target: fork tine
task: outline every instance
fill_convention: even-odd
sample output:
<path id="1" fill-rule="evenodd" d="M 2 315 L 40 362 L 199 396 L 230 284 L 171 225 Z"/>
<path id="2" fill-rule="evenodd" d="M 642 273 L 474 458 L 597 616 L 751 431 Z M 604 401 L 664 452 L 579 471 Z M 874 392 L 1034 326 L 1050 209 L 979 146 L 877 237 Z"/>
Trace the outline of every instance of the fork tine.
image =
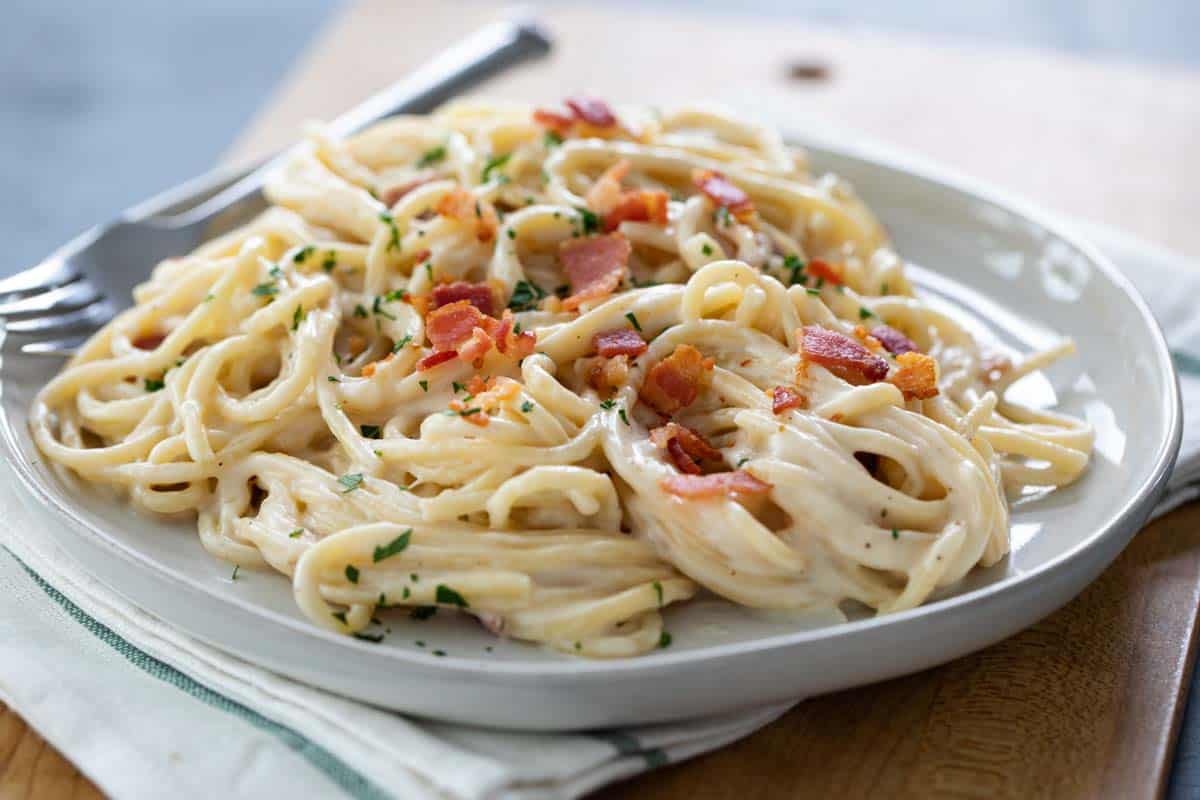
<path id="1" fill-rule="evenodd" d="M 83 308 L 104 298 L 90 283 L 83 281 L 77 282 L 7 302 L 0 302 L 0 317 L 10 318 L 51 315 Z"/>
<path id="2" fill-rule="evenodd" d="M 21 352 L 27 355 L 57 357 L 63 358 L 73 356 L 80 346 L 87 340 L 83 337 L 71 337 L 57 340 L 31 342 L 21 346 Z"/>
<path id="3" fill-rule="evenodd" d="M 80 275 L 61 258 L 51 257 L 36 266 L 0 280 L 0 296 L 40 291 L 67 284 L 79 279 Z"/>
<path id="4" fill-rule="evenodd" d="M 107 301 L 102 301 L 77 310 L 53 316 L 41 316 L 24 319 L 6 321 L 5 328 L 9 333 L 30 334 L 45 336 L 61 334 L 65 335 L 72 332 L 97 328 L 112 319 L 115 313 L 113 306 Z"/>

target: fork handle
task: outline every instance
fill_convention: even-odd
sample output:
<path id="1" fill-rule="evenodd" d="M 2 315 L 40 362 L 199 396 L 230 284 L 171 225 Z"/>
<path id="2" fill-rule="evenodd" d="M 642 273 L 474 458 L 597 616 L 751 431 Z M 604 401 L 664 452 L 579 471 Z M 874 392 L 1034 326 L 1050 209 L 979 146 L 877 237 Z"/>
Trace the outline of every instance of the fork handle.
<path id="1" fill-rule="evenodd" d="M 531 18 L 493 23 L 483 27 L 439 55 L 414 73 L 372 96 L 357 106 L 339 116 L 328 125 L 329 129 L 337 138 L 350 135 L 386 117 L 402 113 L 426 113 L 473 85 L 511 66 L 549 53 L 552 43 L 547 33 Z M 260 190 L 267 174 L 288 156 L 286 152 L 273 158 L 200 204 L 172 219 L 174 225 L 190 225 L 215 216 Z"/>

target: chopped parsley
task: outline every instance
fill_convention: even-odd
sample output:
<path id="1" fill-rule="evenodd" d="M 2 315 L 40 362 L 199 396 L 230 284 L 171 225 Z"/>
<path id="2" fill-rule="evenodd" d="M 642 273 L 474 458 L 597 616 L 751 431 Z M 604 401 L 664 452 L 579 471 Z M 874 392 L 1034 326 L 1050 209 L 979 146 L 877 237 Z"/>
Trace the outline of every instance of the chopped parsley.
<path id="1" fill-rule="evenodd" d="M 305 314 L 302 306 L 298 305 L 293 312 L 291 330 L 294 331 L 298 330 L 299 324 L 303 321 Z"/>
<path id="2" fill-rule="evenodd" d="M 811 288 L 806 288 L 806 293 L 813 296 L 820 296 L 821 293 L 819 289 Z"/>
<path id="3" fill-rule="evenodd" d="M 627 416 L 624 407 L 618 409 L 618 415 L 624 424 L 630 426 L 631 424 Z"/>
<path id="4" fill-rule="evenodd" d="M 458 393 L 462 391 L 465 391 L 466 387 L 465 385 L 456 381 L 452 381 L 452 389 L 454 393 Z"/>
<path id="5" fill-rule="evenodd" d="M 411 595 L 411 590 L 407 586 L 403 588 L 402 595 L 402 599 L 408 599 Z"/>
<path id="6" fill-rule="evenodd" d="M 439 657 L 443 657 L 447 655 L 446 651 L 439 649 L 431 651 L 434 656 Z"/>
<path id="7" fill-rule="evenodd" d="M 434 280 L 434 275 L 433 266 L 431 261 L 427 261 L 424 265 L 426 272 L 428 277 L 431 282 Z"/>
<path id="8" fill-rule="evenodd" d="M 510 240 L 514 240 L 517 238 L 517 234 L 515 230 L 511 228 L 507 228 L 507 235 Z"/>
<path id="9" fill-rule="evenodd" d="M 710 244 L 704 243 L 701 249 L 704 256 L 709 256 L 713 254 L 713 249 Z"/>
<path id="10" fill-rule="evenodd" d="M 343 494 L 351 492 L 359 488 L 363 481 L 363 477 L 362 473 L 355 473 L 342 476 L 338 478 L 338 483 L 345 488 Z"/>
<path id="11" fill-rule="evenodd" d="M 428 392 L 429 385 L 427 380 L 419 380 L 418 383 L 424 392 Z"/>
<path id="12" fill-rule="evenodd" d="M 146 392 L 156 392 L 163 389 L 165 386 L 165 381 L 162 379 L 145 379 L 144 383 Z"/>
<path id="13" fill-rule="evenodd" d="M 444 160 L 447 154 L 446 149 L 444 145 L 439 145 L 423 153 L 417 163 L 417 167 L 422 168 L 427 167 Z"/>
<path id="14" fill-rule="evenodd" d="M 864 307 L 860 307 L 859 312 L 859 319 L 863 320 L 867 319 L 874 315 L 871 311 Z"/>
<path id="15" fill-rule="evenodd" d="M 613 408 L 616 404 L 615 400 L 609 399 L 601 402 L 600 405 L 602 409 L 608 410 Z"/>
<path id="16" fill-rule="evenodd" d="M 385 546 L 375 546 L 373 554 L 373 562 L 377 563 L 400 553 L 408 547 L 412 533 L 412 529 L 408 528 Z"/>
<path id="17" fill-rule="evenodd" d="M 633 312 L 629 312 L 624 315 L 627 320 L 631 323 L 635 330 L 641 333 L 643 329 L 634 313 Z"/>
<path id="18" fill-rule="evenodd" d="M 332 250 L 328 251 L 324 260 L 322 263 L 322 269 L 327 273 L 332 272 L 336 265 L 336 252 Z"/>
<path id="19" fill-rule="evenodd" d="M 359 580 L 359 570 L 352 565 L 347 565 L 345 568 L 345 577 L 352 583 L 357 584 Z"/>
<path id="20" fill-rule="evenodd" d="M 268 272 L 269 276 L 276 279 L 280 278 L 284 275 L 278 264 L 274 264 Z"/>
<path id="21" fill-rule="evenodd" d="M 289 533 L 289 538 L 295 539 L 300 537 L 303 533 L 303 528 L 298 528 Z"/>
<path id="22" fill-rule="evenodd" d="M 277 294 L 279 290 L 274 281 L 257 284 L 250 292 L 254 295 L 264 297 L 269 297 Z"/>
<path id="23" fill-rule="evenodd" d="M 898 530 L 894 528 L 891 531 L 892 537 L 894 540 L 898 540 L 899 536 Z"/>
<path id="24" fill-rule="evenodd" d="M 410 344 L 413 338 L 412 335 L 406 335 L 393 345 L 392 352 L 397 353 L 403 348 L 409 344 Z"/>
<path id="25" fill-rule="evenodd" d="M 292 259 L 294 263 L 303 263 L 315 250 L 315 246 L 309 245 L 302 248 L 294 255 Z"/>
<path id="26" fill-rule="evenodd" d="M 523 280 L 519 280 L 514 288 L 507 307 L 514 311 L 525 311 L 535 309 L 539 301 L 546 296 L 546 292 L 534 283 Z"/>
<path id="27" fill-rule="evenodd" d="M 528 401 L 523 402 L 520 409 L 523 413 L 529 413 L 534 407 L 534 402 L 526 400 Z"/>
<path id="28" fill-rule="evenodd" d="M 600 228 L 600 217 L 593 212 L 585 208 L 580 207 L 576 207 L 584 235 L 597 232 Z"/>
<path id="29" fill-rule="evenodd" d="M 376 296 L 373 301 L 372 310 L 374 314 L 381 316 L 393 321 L 397 318 L 383 309 L 381 304 L 385 301 L 383 296 Z"/>
<path id="30" fill-rule="evenodd" d="M 360 430 L 363 436 L 369 439 L 377 439 L 381 438 L 381 427 L 377 425 L 360 425 Z"/>
<path id="31" fill-rule="evenodd" d="M 346 611 L 343 610 L 331 613 L 332 617 L 340 622 L 344 625 L 347 624 Z"/>
<path id="32" fill-rule="evenodd" d="M 389 250 L 401 248 L 399 230 L 392 215 L 387 212 L 380 212 L 378 219 L 388 225 L 390 232 L 390 237 L 387 249 Z"/>
<path id="33" fill-rule="evenodd" d="M 368 312 L 365 306 L 361 304 L 357 304 L 353 312 L 353 316 L 357 318 L 368 318 Z"/>
<path id="34" fill-rule="evenodd" d="M 666 631 L 663 631 L 660 636 L 658 647 L 664 649 L 670 646 L 672 642 L 672 637 L 670 633 Z"/>
<path id="35" fill-rule="evenodd" d="M 545 131 L 543 138 L 543 145 L 547 148 L 557 147 L 563 143 L 563 137 L 558 133 L 552 130 Z"/>
<path id="36" fill-rule="evenodd" d="M 486 163 L 481 174 L 481 181 L 485 183 L 491 179 L 492 173 L 503 168 L 511 157 L 511 153 L 490 158 Z M 501 174 L 501 179 L 508 177 Z"/>
<path id="37" fill-rule="evenodd" d="M 806 265 L 796 254 L 788 254 L 784 260 L 784 268 L 789 271 L 789 285 L 793 285 L 803 282 L 805 278 L 804 272 Z"/>
<path id="38" fill-rule="evenodd" d="M 653 583 L 653 587 L 656 593 L 658 606 L 661 608 L 663 605 L 663 591 L 662 586 L 660 582 L 656 580 Z"/>
<path id="39" fill-rule="evenodd" d="M 340 383 L 340 378 L 331 375 L 326 377 L 329 382 Z"/>
<path id="40" fill-rule="evenodd" d="M 736 464 L 736 468 L 740 468 L 751 459 L 748 457 L 740 458 Z"/>
<path id="41" fill-rule="evenodd" d="M 440 583 L 436 588 L 435 599 L 438 603 L 457 606 L 461 608 L 468 608 L 469 604 L 463 596 L 450 587 Z"/>
<path id="42" fill-rule="evenodd" d="M 371 634 L 359 632 L 353 632 L 353 637 L 360 640 L 372 643 L 378 643 L 382 642 L 384 638 L 384 634 Z"/>
<path id="43" fill-rule="evenodd" d="M 436 614 L 437 610 L 437 606 L 415 606 L 410 613 L 410 617 L 416 620 L 427 620 Z"/>
<path id="44" fill-rule="evenodd" d="M 231 580 L 236 581 L 240 570 L 240 565 L 235 565 L 231 576 Z"/>

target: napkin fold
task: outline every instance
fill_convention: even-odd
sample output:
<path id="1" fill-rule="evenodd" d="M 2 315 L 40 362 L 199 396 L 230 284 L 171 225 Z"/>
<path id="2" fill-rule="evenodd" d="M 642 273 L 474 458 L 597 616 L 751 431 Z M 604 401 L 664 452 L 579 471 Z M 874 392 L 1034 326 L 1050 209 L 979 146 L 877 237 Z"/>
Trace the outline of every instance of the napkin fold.
<path id="1" fill-rule="evenodd" d="M 55 522 L 20 489 L 15 475 L 5 465 L 0 500 L 6 523 L 0 541 L 0 696 L 107 793 L 116 798 L 246 798 L 267 796 L 547 800 L 575 797 L 622 778 L 718 748 L 751 733 L 785 713 L 791 703 L 698 720 L 584 734 L 536 734 L 499 731 L 409 718 L 333 695 L 264 670 L 177 632 L 92 578 L 40 530 Z M 1156 516 L 1200 495 L 1200 305 L 1200 267 L 1158 247 L 1103 227 L 1074 225 L 1106 252 L 1138 286 L 1164 328 L 1179 372 L 1187 422 L 1179 462 Z"/>

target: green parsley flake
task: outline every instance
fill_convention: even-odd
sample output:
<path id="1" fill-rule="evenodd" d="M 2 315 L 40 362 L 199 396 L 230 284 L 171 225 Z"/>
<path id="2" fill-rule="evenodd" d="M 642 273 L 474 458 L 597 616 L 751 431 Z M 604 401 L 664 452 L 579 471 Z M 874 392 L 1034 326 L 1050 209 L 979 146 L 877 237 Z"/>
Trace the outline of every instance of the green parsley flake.
<path id="1" fill-rule="evenodd" d="M 898 540 L 899 536 L 898 530 L 894 528 L 891 531 L 892 537 L 894 540 Z"/>
<path id="2" fill-rule="evenodd" d="M 796 254 L 788 254 L 784 260 L 784 268 L 789 270 L 789 285 L 793 285 L 804 282 L 805 278 L 804 272 L 806 265 Z"/>
<path id="3" fill-rule="evenodd" d="M 864 307 L 860 307 L 859 311 L 859 315 L 860 319 L 864 320 L 870 317 L 875 315 L 872 312 Z"/>
<path id="4" fill-rule="evenodd" d="M 240 570 L 240 565 L 235 565 L 231 576 L 231 580 L 236 581 Z"/>
<path id="5" fill-rule="evenodd" d="M 340 378 L 339 378 L 335 376 L 327 376 L 327 380 L 330 382 L 336 383 L 340 383 Z"/>
<path id="6" fill-rule="evenodd" d="M 399 231 L 393 216 L 387 212 L 381 212 L 378 218 L 388 226 L 390 230 L 390 238 L 387 247 L 388 250 L 396 249 L 399 250 L 401 246 Z"/>
<path id="7" fill-rule="evenodd" d="M 303 533 L 303 528 L 298 528 L 289 533 L 289 538 L 295 539 L 300 537 Z"/>
<path id="8" fill-rule="evenodd" d="M 294 263 L 303 263 L 315 250 L 315 246 L 309 245 L 302 248 L 294 255 L 292 259 Z"/>
<path id="9" fill-rule="evenodd" d="M 373 554 L 373 562 L 377 563 L 400 553 L 408 547 L 412 534 L 412 530 L 410 527 L 386 545 L 381 547 L 376 545 Z"/>
<path id="10" fill-rule="evenodd" d="M 435 597 L 436 602 L 441 604 L 452 605 L 462 608 L 468 608 L 469 604 L 463 596 L 450 587 L 440 583 L 436 588 Z"/>
<path id="11" fill-rule="evenodd" d="M 277 294 L 279 290 L 277 285 L 273 281 L 258 284 L 250 291 L 254 295 L 264 297 L 269 297 Z"/>
<path id="12" fill-rule="evenodd" d="M 807 288 L 806 293 L 813 296 L 820 296 L 821 293 L 819 289 L 811 288 Z"/>
<path id="13" fill-rule="evenodd" d="M 429 385 L 427 380 L 419 380 L 418 383 L 424 392 L 428 392 Z"/>
<path id="14" fill-rule="evenodd" d="M 344 487 L 343 494 L 351 492 L 359 488 L 363 481 L 363 477 L 362 473 L 355 473 L 342 476 L 338 478 L 338 483 Z"/>
<path id="15" fill-rule="evenodd" d="M 402 599 L 407 599 L 411 596 L 411 592 L 409 587 L 403 587 L 402 595 Z"/>
<path id="16" fill-rule="evenodd" d="M 343 625 L 347 624 L 346 611 L 340 611 L 331 613 L 332 617 L 342 623 Z"/>
<path id="17" fill-rule="evenodd" d="M 630 426 L 631 424 L 627 416 L 624 408 L 620 408 L 618 411 L 618 415 L 624 424 Z"/>
<path id="18" fill-rule="evenodd" d="M 507 235 L 510 240 L 516 240 L 517 234 L 515 230 L 511 228 L 507 228 Z"/>
<path id="19" fill-rule="evenodd" d="M 321 266 L 324 271 L 328 273 L 332 271 L 335 267 L 337 262 L 336 259 L 336 252 L 331 250 L 327 252 L 326 256 Z"/>
<path id="20" fill-rule="evenodd" d="M 599 216 L 586 208 L 576 207 L 582 227 L 583 234 L 589 234 L 597 232 L 601 228 Z"/>
<path id="21" fill-rule="evenodd" d="M 710 244 L 704 243 L 701 249 L 704 256 L 709 256 L 713 254 L 713 249 Z"/>
<path id="22" fill-rule="evenodd" d="M 446 158 L 447 152 L 444 145 L 439 145 L 423 153 L 417 163 L 417 168 L 424 168 L 440 162 Z"/>
<path id="23" fill-rule="evenodd" d="M 165 386 L 165 381 L 161 379 L 145 379 L 144 385 L 146 392 L 156 392 L 163 389 Z"/>
<path id="24" fill-rule="evenodd" d="M 523 402 L 520 408 L 523 413 L 529 413 L 534 407 L 534 402 L 526 400 L 528 401 Z"/>
<path id="25" fill-rule="evenodd" d="M 658 607 L 662 608 L 664 600 L 662 585 L 658 580 L 653 582 L 653 587 L 656 593 Z"/>
<path id="26" fill-rule="evenodd" d="M 546 296 L 546 292 L 534 283 L 523 280 L 519 280 L 515 286 L 507 307 L 514 311 L 528 311 L 536 308 L 540 300 Z"/>
<path id="27" fill-rule="evenodd" d="M 298 305 L 293 313 L 291 330 L 296 331 L 305 317 L 303 307 Z"/>
<path id="28" fill-rule="evenodd" d="M 545 132 L 543 139 L 543 145 L 547 148 L 557 147 L 563 143 L 563 137 L 555 131 L 549 130 Z"/>
<path id="29" fill-rule="evenodd" d="M 493 157 L 487 161 L 481 173 L 481 181 L 485 183 L 489 181 L 493 172 L 502 169 L 511 157 L 511 153 Z M 501 179 L 507 176 L 500 175 Z"/>
<path id="30" fill-rule="evenodd" d="M 373 301 L 372 310 L 374 314 L 381 316 L 393 321 L 397 318 L 383 309 L 382 304 L 385 299 L 381 296 L 376 296 Z"/>
<path id="31" fill-rule="evenodd" d="M 636 316 L 633 312 L 627 312 L 624 316 L 632 325 L 638 332 L 642 332 L 642 327 L 639 322 Z"/>
<path id="32" fill-rule="evenodd" d="M 431 651 L 434 656 L 439 657 L 443 657 L 447 655 L 446 651 L 439 649 Z"/>
<path id="33" fill-rule="evenodd" d="M 382 642 L 384 638 L 384 634 L 372 634 L 359 632 L 355 632 L 351 635 L 357 639 L 372 643 L 378 643 Z"/>
<path id="34" fill-rule="evenodd" d="M 345 568 L 345 577 L 352 583 L 357 584 L 359 580 L 359 570 L 352 565 L 347 565 Z"/>
<path id="35" fill-rule="evenodd" d="M 608 410 L 612 409 L 616 404 L 615 400 L 609 399 L 601 402 L 600 405 L 602 409 Z"/>
<path id="36" fill-rule="evenodd" d="M 669 632 L 663 631 L 660 636 L 659 645 L 658 643 L 659 648 L 665 649 L 671 645 L 672 641 L 672 637 Z"/>
<path id="37" fill-rule="evenodd" d="M 456 381 L 452 381 L 452 389 L 454 393 L 465 391 L 466 387 L 465 385 Z"/>
<path id="38" fill-rule="evenodd" d="M 357 304 L 353 312 L 353 316 L 357 318 L 367 318 L 369 315 L 367 310 L 365 306 L 361 304 Z"/>
<path id="39" fill-rule="evenodd" d="M 397 353 L 403 348 L 412 342 L 412 335 L 406 335 L 395 343 L 392 349 L 392 353 Z"/>

